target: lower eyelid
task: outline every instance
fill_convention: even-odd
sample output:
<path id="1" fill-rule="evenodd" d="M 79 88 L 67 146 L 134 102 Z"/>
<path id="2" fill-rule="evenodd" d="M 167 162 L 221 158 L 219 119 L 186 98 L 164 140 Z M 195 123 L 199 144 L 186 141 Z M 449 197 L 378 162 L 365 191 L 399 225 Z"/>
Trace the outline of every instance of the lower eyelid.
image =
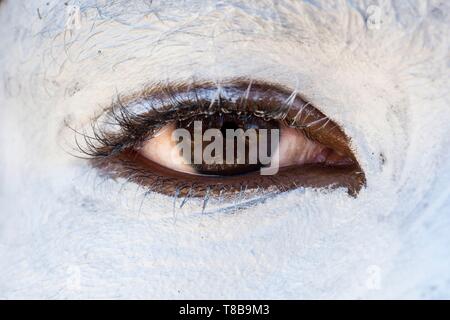
<path id="1" fill-rule="evenodd" d="M 223 196 L 225 201 L 233 201 L 237 193 L 245 190 L 247 194 L 256 197 L 269 192 L 277 193 L 302 187 L 322 188 L 327 187 L 337 188 L 342 187 L 346 188 L 349 194 L 355 196 L 364 184 L 366 178 L 358 166 L 329 167 L 311 164 L 293 168 L 282 169 L 276 176 L 262 176 L 257 173 L 246 175 L 245 179 L 240 176 L 231 176 L 226 179 L 193 175 L 186 173 L 175 173 L 171 170 L 152 163 L 135 154 L 131 154 L 108 160 L 105 164 L 101 159 L 94 165 L 101 170 L 105 169 L 106 174 L 125 178 L 129 181 L 151 188 L 148 190 L 171 196 L 184 197 L 189 194 L 192 198 L 205 197 L 206 193 L 213 197 Z M 129 162 L 129 158 L 134 158 L 133 162 Z M 292 179 L 295 175 L 299 180 Z"/>

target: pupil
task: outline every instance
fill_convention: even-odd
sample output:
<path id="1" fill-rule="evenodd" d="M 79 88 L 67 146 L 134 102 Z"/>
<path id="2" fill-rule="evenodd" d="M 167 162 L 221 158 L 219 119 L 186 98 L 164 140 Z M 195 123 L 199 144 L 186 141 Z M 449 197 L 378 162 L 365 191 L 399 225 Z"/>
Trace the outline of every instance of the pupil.
<path id="1" fill-rule="evenodd" d="M 230 129 L 235 130 L 239 128 L 238 124 L 234 122 L 226 121 L 228 122 L 224 122 L 220 129 L 223 136 L 224 137 L 226 137 L 226 129 Z"/>
<path id="2" fill-rule="evenodd" d="M 228 114 L 215 114 L 207 116 L 195 116 L 186 120 L 177 121 L 177 128 L 187 129 L 191 136 L 191 149 L 189 155 L 182 154 L 186 161 L 195 169 L 197 174 L 227 176 L 243 174 L 259 170 L 263 166 L 260 160 L 259 154 L 260 144 L 265 143 L 266 156 L 270 157 L 271 145 L 271 130 L 275 129 L 279 130 L 279 122 L 272 120 L 268 121 L 258 117 L 251 115 L 246 116 L 230 113 Z M 223 142 L 220 149 L 208 147 L 210 144 L 215 142 L 215 136 L 209 141 L 203 141 L 204 134 L 207 129 L 217 129 L 221 133 Z M 195 163 L 195 145 L 200 146 L 202 155 L 204 155 L 205 149 L 213 150 L 209 153 L 214 157 L 215 161 L 207 163 L 204 156 L 202 156 L 201 163 Z M 267 129 L 267 138 L 262 140 L 260 129 Z M 195 123 L 197 123 L 197 134 L 201 132 L 201 142 L 195 140 L 200 136 L 196 134 L 196 128 Z M 201 122 L 201 131 L 199 131 L 198 123 Z M 230 129 L 235 134 L 230 136 Z M 253 157 L 249 154 L 252 148 Z M 238 151 L 241 150 L 244 145 L 243 153 Z M 238 133 L 238 129 L 243 135 Z"/>

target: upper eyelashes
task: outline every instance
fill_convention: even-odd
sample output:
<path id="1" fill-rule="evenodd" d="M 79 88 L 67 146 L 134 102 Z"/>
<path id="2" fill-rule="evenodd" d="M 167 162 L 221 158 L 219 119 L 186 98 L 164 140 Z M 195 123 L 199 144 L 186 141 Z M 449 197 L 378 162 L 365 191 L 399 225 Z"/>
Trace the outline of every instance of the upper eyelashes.
<path id="1" fill-rule="evenodd" d="M 146 187 L 151 191 L 180 196 L 231 195 L 244 189 L 249 192 L 282 191 L 300 187 L 345 187 L 354 196 L 365 183 L 365 177 L 349 145 L 349 140 L 339 127 L 311 104 L 281 86 L 242 79 L 234 79 L 217 85 L 212 83 L 176 84 L 152 87 L 136 95 L 120 99 L 111 107 L 109 112 L 95 122 L 92 135 L 83 135 L 83 140 L 78 143 L 81 152 L 89 157 L 89 161 L 104 173 L 114 177 L 122 177 Z M 258 171 L 267 163 L 230 163 L 230 152 L 225 162 L 226 148 L 235 145 L 238 151 L 239 137 L 235 137 L 229 146 L 218 147 L 213 151 L 214 158 L 225 161 L 214 163 L 203 161 L 194 164 L 192 154 L 183 158 L 185 163 L 181 165 L 170 157 L 180 148 L 170 138 L 174 130 L 181 129 L 193 133 L 195 123 L 202 123 L 201 133 L 214 128 L 219 134 L 234 130 L 255 130 L 256 149 L 261 148 L 262 134 L 272 130 L 279 130 L 279 143 L 272 153 L 278 156 L 276 164 L 281 168 L 272 176 L 262 176 Z M 252 143 L 248 135 L 241 138 L 247 146 Z M 200 147 L 204 152 L 208 144 L 202 140 Z M 244 157 L 247 161 L 250 157 L 247 148 Z M 192 143 L 192 150 L 199 146 Z"/>

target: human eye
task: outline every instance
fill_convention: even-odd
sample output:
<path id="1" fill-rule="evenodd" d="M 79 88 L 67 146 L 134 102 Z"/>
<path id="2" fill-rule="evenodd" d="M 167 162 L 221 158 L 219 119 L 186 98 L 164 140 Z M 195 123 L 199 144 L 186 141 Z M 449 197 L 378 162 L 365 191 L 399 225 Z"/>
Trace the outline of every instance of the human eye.
<path id="1" fill-rule="evenodd" d="M 91 164 L 104 175 L 113 178 L 123 178 L 144 187 L 149 191 L 177 197 L 219 197 L 230 200 L 237 194 L 257 195 L 282 192 L 297 188 L 344 188 L 355 197 L 365 182 L 365 177 L 350 146 L 350 140 L 339 126 L 311 103 L 302 98 L 299 92 L 274 84 L 243 79 L 232 79 L 219 84 L 206 81 L 188 83 L 156 84 L 136 94 L 119 98 L 106 112 L 94 122 L 93 133 L 83 135 L 83 143 L 78 143 L 80 150 L 88 156 Z"/>

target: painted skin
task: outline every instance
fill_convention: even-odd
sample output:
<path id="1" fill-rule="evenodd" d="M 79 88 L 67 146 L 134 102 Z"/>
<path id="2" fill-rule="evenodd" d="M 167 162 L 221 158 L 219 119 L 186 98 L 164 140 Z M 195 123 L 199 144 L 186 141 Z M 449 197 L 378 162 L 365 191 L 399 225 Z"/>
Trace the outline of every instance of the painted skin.
<path id="1" fill-rule="evenodd" d="M 385 1 L 377 7 L 366 1 L 231 1 L 221 4 L 211 1 L 158 2 L 138 1 L 81 1 L 79 10 L 60 1 L 3 1 L 0 5 L 0 71 L 0 294 L 1 298 L 379 298 L 446 298 L 450 297 L 449 214 L 449 92 L 448 88 L 449 6 L 443 1 Z M 250 206 L 226 204 L 212 197 L 201 215 L 204 202 L 175 203 L 171 197 L 150 193 L 132 183 L 104 178 L 84 160 L 73 157 L 73 132 L 66 127 L 84 128 L 105 109 L 118 94 L 125 95 L 150 84 L 168 80 L 183 82 L 196 78 L 214 80 L 247 77 L 279 83 L 300 93 L 341 126 L 352 141 L 352 147 L 366 175 L 367 185 L 355 199 L 342 190 L 300 189 L 269 197 Z"/>

